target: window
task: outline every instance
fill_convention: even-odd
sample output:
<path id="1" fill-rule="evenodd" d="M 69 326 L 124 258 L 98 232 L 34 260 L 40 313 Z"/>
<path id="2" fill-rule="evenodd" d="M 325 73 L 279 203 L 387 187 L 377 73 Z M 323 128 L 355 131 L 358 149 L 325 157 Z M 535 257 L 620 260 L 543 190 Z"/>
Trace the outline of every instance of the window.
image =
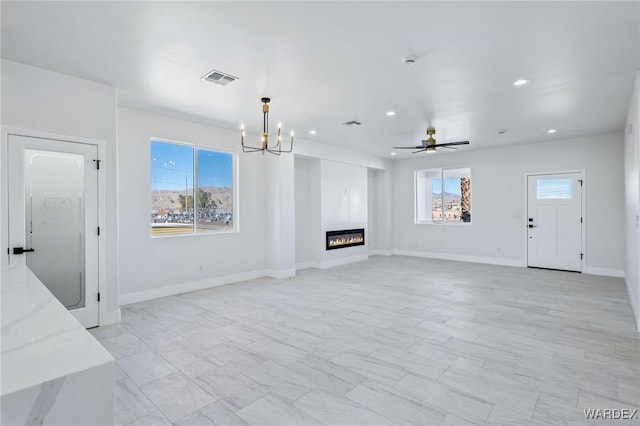
<path id="1" fill-rule="evenodd" d="M 572 188 L 572 181 L 570 178 L 552 179 L 541 179 L 543 178 L 537 180 L 537 199 L 571 199 L 572 195 L 571 186 Z"/>
<path id="2" fill-rule="evenodd" d="M 150 149 L 151 199 L 151 235 L 156 236 L 211 233 L 234 230 L 234 190 L 233 185 L 234 167 L 233 154 L 197 148 L 193 146 L 152 140 Z"/>
<path id="3" fill-rule="evenodd" d="M 460 168 L 458 169 L 436 169 L 416 170 L 415 175 L 415 223 L 471 223 L 471 181 L 469 168 Z"/>

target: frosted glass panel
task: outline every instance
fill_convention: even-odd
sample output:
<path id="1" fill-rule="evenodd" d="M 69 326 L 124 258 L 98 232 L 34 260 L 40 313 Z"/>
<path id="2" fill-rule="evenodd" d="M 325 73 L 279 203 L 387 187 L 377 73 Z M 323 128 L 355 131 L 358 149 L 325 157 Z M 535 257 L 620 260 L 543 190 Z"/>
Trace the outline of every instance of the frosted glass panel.
<path id="1" fill-rule="evenodd" d="M 25 150 L 26 228 L 27 247 L 35 249 L 34 253 L 26 253 L 26 264 L 52 293 L 69 309 L 83 308 L 85 304 L 84 235 L 84 156 L 73 154 L 31 150 Z"/>
<path id="2" fill-rule="evenodd" d="M 565 179 L 539 179 L 537 182 L 537 199 L 571 199 L 572 197 L 571 186 L 572 188 L 572 182 L 570 178 Z"/>

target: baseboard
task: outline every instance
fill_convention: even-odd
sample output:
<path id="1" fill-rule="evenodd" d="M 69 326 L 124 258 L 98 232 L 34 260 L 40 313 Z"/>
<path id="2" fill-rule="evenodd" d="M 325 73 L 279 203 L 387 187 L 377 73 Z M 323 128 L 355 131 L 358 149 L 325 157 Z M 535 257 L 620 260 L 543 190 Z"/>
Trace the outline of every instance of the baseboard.
<path id="1" fill-rule="evenodd" d="M 309 268 L 319 268 L 319 266 L 318 262 L 312 261 L 306 261 L 304 262 L 296 263 L 296 270 L 301 270 Z"/>
<path id="2" fill-rule="evenodd" d="M 356 262 L 364 261 L 368 260 L 369 254 L 361 254 L 363 255 L 358 255 L 331 260 L 326 261 L 318 262 L 318 266 L 320 269 L 324 269 Z"/>
<path id="3" fill-rule="evenodd" d="M 627 291 L 629 297 L 630 303 L 636 324 L 636 330 L 640 333 L 640 301 L 637 297 L 639 296 L 634 293 L 626 277 L 624 277 L 624 280 Z"/>
<path id="4" fill-rule="evenodd" d="M 118 309 L 110 311 L 100 312 L 100 326 L 104 326 L 117 323 L 121 321 L 121 312 L 119 308 Z"/>
<path id="5" fill-rule="evenodd" d="M 368 260 L 370 253 L 359 255 L 346 257 L 338 259 L 325 261 L 309 261 L 301 262 L 296 264 L 296 270 L 300 270 L 309 268 L 324 269 L 347 264 L 352 263 Z"/>
<path id="6" fill-rule="evenodd" d="M 497 258 L 457 255 L 443 253 L 421 252 L 393 249 L 393 254 L 397 255 L 428 258 L 475 263 L 481 263 L 495 265 L 519 267 L 525 267 L 526 265 L 524 261 L 518 260 Z"/>
<path id="7" fill-rule="evenodd" d="M 624 274 L 622 270 L 610 268 L 589 267 L 585 267 L 582 272 L 582 273 L 586 274 L 602 276 L 614 277 L 619 278 L 623 278 Z"/>
<path id="8" fill-rule="evenodd" d="M 201 280 L 188 282 L 137 292 L 121 294 L 119 300 L 121 306 L 153 299 L 214 287 L 232 283 L 254 279 L 262 277 L 269 276 L 272 271 L 266 270 L 258 270 L 219 277 L 215 277 Z"/>
<path id="9" fill-rule="evenodd" d="M 455 255 L 444 253 L 421 252 L 415 251 L 401 250 L 393 249 L 393 254 L 398 255 L 429 258 L 447 260 L 468 262 L 475 263 L 482 263 L 496 265 L 520 267 L 527 267 L 526 262 L 521 260 L 471 256 L 461 255 Z M 585 274 L 604 276 L 620 278 L 624 277 L 623 271 L 619 269 L 592 267 L 585 267 L 582 272 Z"/>
<path id="10" fill-rule="evenodd" d="M 295 276 L 296 274 L 296 269 L 294 268 L 295 269 L 277 270 L 267 270 L 265 275 L 268 277 L 272 278 L 281 279 Z"/>
<path id="11" fill-rule="evenodd" d="M 309 268 L 324 269 L 342 265 L 352 263 L 368 260 L 370 254 L 359 255 L 346 257 L 338 259 L 326 261 L 309 261 L 301 262 L 296 264 L 296 270 L 300 270 Z"/>
<path id="12" fill-rule="evenodd" d="M 393 255 L 393 251 L 391 250 L 369 250 L 369 256 L 378 255 L 385 256 L 389 256 Z"/>

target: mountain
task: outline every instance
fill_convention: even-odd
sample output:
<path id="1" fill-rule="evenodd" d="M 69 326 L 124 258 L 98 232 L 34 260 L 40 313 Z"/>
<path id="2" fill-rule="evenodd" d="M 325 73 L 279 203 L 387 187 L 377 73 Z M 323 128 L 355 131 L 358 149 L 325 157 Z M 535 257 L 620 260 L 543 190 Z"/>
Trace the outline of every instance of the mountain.
<path id="1" fill-rule="evenodd" d="M 447 200 L 457 199 L 461 198 L 461 195 L 460 194 L 450 193 L 445 191 L 444 194 L 444 199 Z M 434 193 L 431 195 L 435 198 L 440 198 L 442 194 L 438 194 Z"/>

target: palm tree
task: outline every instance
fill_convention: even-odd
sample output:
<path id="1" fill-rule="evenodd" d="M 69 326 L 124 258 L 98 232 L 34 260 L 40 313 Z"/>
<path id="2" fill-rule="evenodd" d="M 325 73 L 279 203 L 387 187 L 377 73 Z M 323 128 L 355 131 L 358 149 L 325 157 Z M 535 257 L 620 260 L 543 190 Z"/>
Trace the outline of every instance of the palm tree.
<path id="1" fill-rule="evenodd" d="M 463 222 L 471 222 L 471 192 L 470 177 L 464 177 L 460 179 L 461 185 L 461 214 Z"/>

